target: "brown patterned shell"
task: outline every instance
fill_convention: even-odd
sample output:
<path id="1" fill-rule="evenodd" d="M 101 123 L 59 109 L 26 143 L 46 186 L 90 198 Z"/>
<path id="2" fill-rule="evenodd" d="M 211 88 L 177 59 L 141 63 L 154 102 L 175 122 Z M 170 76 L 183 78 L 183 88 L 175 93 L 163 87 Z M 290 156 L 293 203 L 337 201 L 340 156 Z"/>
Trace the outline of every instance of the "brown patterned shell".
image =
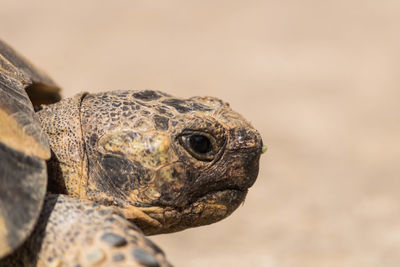
<path id="1" fill-rule="evenodd" d="M 60 99 L 59 88 L 51 79 L 28 62 L 5 43 L 0 40 L 0 258 L 10 253 L 24 241 L 31 232 L 40 212 L 46 191 L 47 177 L 45 162 L 50 156 L 50 152 L 47 140 L 41 129 L 32 104 L 37 105 L 56 102 Z"/>

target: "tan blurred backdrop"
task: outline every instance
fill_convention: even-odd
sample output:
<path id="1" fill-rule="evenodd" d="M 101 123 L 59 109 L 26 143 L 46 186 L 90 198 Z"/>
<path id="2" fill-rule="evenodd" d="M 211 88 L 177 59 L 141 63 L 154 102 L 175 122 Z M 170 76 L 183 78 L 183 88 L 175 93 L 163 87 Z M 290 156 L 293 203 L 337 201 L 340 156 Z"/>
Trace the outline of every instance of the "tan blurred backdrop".
<path id="1" fill-rule="evenodd" d="M 173 234 L 152 237 L 164 250 L 175 266 L 264 266 L 268 267 L 317 266 L 400 266 L 400 169 L 399 165 L 400 101 L 400 1 L 315 0 L 223 1 L 145 1 L 123 0 L 51 1 L 3 0 L 0 5 L 0 30 L 2 38 L 51 75 L 64 89 L 64 96 L 70 96 L 82 90 L 93 92 L 114 89 L 160 89 L 179 96 L 212 95 L 225 99 L 259 129 L 270 151 L 262 157 L 260 175 L 243 206 L 229 218 L 217 224 Z"/>

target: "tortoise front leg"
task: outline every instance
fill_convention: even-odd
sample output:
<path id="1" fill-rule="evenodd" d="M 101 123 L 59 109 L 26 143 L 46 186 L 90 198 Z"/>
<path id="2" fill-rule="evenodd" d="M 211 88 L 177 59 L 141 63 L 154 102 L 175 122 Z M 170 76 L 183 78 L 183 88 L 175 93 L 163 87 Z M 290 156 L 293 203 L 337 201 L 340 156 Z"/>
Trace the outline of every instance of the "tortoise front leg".
<path id="1" fill-rule="evenodd" d="M 7 259 L 12 266 L 129 266 L 170 266 L 166 259 L 164 254 L 157 246 L 144 236 L 141 231 L 112 208 L 103 206 L 92 202 L 73 198 L 63 195 L 48 195 L 38 224 L 32 236 L 17 252 Z"/>

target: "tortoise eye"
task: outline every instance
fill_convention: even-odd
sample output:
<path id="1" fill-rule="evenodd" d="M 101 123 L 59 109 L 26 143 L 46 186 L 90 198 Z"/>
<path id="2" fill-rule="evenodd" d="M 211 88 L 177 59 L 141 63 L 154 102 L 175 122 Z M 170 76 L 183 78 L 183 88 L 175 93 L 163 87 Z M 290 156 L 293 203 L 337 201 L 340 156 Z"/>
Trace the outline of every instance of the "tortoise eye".
<path id="1" fill-rule="evenodd" d="M 212 146 L 211 142 L 208 137 L 201 135 L 195 134 L 197 135 L 193 135 L 189 136 L 188 141 L 191 148 L 192 149 L 197 153 L 202 154 L 206 154 L 212 151 Z"/>
<path id="2" fill-rule="evenodd" d="M 218 149 L 215 138 L 211 135 L 207 133 L 199 132 L 187 132 L 182 134 L 179 139 L 181 144 L 191 155 L 197 159 L 204 161 L 212 161 L 218 151 Z"/>

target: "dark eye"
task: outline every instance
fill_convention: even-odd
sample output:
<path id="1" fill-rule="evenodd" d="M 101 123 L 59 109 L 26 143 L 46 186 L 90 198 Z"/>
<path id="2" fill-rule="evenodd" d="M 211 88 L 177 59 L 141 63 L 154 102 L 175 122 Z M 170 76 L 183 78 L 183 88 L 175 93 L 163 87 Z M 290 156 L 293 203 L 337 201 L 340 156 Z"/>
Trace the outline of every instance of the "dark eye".
<path id="1" fill-rule="evenodd" d="M 194 151 L 200 154 L 204 154 L 208 153 L 212 151 L 212 146 L 211 142 L 208 137 L 201 135 L 192 135 L 188 137 L 189 140 L 188 140 L 191 147 Z"/>
<path id="2" fill-rule="evenodd" d="M 212 161 L 219 150 L 215 138 L 211 135 L 207 133 L 194 131 L 188 131 L 180 136 L 179 140 L 182 146 L 195 158 L 199 160 L 206 161 Z"/>

